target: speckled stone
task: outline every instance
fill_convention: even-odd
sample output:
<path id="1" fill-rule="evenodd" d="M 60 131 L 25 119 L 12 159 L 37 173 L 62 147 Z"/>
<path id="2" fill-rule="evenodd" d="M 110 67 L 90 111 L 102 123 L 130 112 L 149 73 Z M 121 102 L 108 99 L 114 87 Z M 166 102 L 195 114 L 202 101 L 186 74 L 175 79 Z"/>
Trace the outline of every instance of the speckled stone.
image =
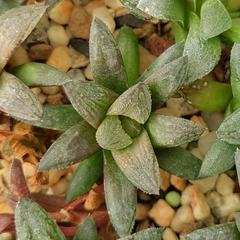
<path id="1" fill-rule="evenodd" d="M 72 34 L 75 38 L 89 39 L 91 22 L 92 22 L 92 18 L 82 6 L 75 4 L 69 20 L 69 29 Z"/>
<path id="2" fill-rule="evenodd" d="M 35 29 L 29 36 L 26 41 L 27 44 L 29 45 L 33 44 L 42 43 L 49 44 L 48 36 L 47 35 L 47 31 L 43 29 Z"/>
<path id="3" fill-rule="evenodd" d="M 72 62 L 71 68 L 79 68 L 86 67 L 89 63 L 90 62 L 89 58 L 77 51 L 71 46 L 69 46 L 69 51 Z"/>
<path id="4" fill-rule="evenodd" d="M 32 45 L 29 49 L 29 56 L 32 61 L 44 61 L 48 59 L 51 53 L 53 48 L 51 48 L 53 47 L 47 44 L 34 44 L 36 45 Z"/>

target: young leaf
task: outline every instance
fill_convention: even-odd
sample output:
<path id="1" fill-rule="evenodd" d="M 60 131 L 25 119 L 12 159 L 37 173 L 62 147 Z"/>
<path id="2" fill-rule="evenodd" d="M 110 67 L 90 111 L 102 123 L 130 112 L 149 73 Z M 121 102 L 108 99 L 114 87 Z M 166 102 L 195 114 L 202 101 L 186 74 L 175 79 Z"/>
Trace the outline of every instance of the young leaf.
<path id="1" fill-rule="evenodd" d="M 63 85 L 65 91 L 67 95 L 73 106 L 84 119 L 90 124 L 94 127 L 97 128 L 100 124 L 106 114 L 107 110 L 112 103 L 117 99 L 118 95 L 114 92 L 93 82 L 83 81 L 70 81 Z"/>
<path id="2" fill-rule="evenodd" d="M 166 171 L 179 177 L 184 179 L 191 180 L 197 179 L 199 172 L 201 167 L 202 161 L 196 157 L 191 153 L 187 150 L 181 147 L 173 147 L 175 148 L 156 149 L 155 152 L 157 159 L 158 159 L 159 167 Z"/>
<path id="3" fill-rule="evenodd" d="M 217 137 L 223 141 L 228 143 L 230 144 L 234 144 L 238 145 L 240 142 L 240 108 L 239 108 L 226 118 L 224 120 L 217 131 Z"/>
<path id="4" fill-rule="evenodd" d="M 98 238 L 98 234 L 96 226 L 91 216 L 88 216 L 88 217 L 84 219 L 74 236 L 73 240 L 97 240 Z"/>
<path id="5" fill-rule="evenodd" d="M 174 117 L 157 114 L 152 113 L 149 118 L 145 125 L 145 127 L 149 135 L 152 145 L 157 148 L 160 147 L 172 147 L 179 146 L 194 140 L 198 137 L 203 133 L 205 129 L 199 125 L 191 121 L 181 118 Z"/>
<path id="6" fill-rule="evenodd" d="M 125 91 L 128 87 L 128 81 L 127 76 L 121 54 L 116 42 L 113 36 L 106 25 L 99 19 L 96 16 L 92 24 L 90 35 L 90 61 L 92 73 L 94 78 L 95 82 L 119 94 Z"/>
<path id="7" fill-rule="evenodd" d="M 24 41 L 34 28 L 42 16 L 46 9 L 46 6 L 27 5 L 29 6 L 23 6 L 16 8 L 11 9 L 0 16 L 0 72 L 6 64 L 16 48 L 18 48 L 23 41 Z"/>
<path id="8" fill-rule="evenodd" d="M 22 122 L 30 124 L 39 127 L 52 129 L 56 130 L 60 130 L 64 131 L 72 127 L 84 119 L 76 112 L 76 111 L 72 106 L 72 105 L 48 105 L 43 107 L 43 117 L 39 120 L 30 120 L 19 118 L 13 116 L 13 119 L 14 118 Z"/>
<path id="9" fill-rule="evenodd" d="M 40 162 L 38 171 L 48 171 L 61 169 L 82 161 L 88 158 L 101 149 L 97 143 L 95 137 L 96 130 L 90 125 L 85 121 L 83 120 L 62 134 L 50 147 L 42 158 Z"/>
<path id="10" fill-rule="evenodd" d="M 240 37 L 239 33 L 240 29 L 240 18 L 236 18 L 232 19 L 232 24 L 231 28 L 226 31 L 222 33 L 223 36 L 234 43 L 236 43 L 240 44 Z"/>
<path id="11" fill-rule="evenodd" d="M 13 75 L 4 71 L 0 74 L 0 110 L 9 114 L 13 116 L 29 120 L 38 120 L 42 118 L 43 112 L 42 105 L 32 91 L 23 83 Z"/>
<path id="12" fill-rule="evenodd" d="M 11 0 L 13 1 L 5 0 L 1 0 L 0 5 L 0 15 L 9 10 L 13 8 L 16 8 L 20 6 L 21 1 L 17 0 Z"/>
<path id="13" fill-rule="evenodd" d="M 137 6 L 139 2 L 139 0 L 130 0 L 132 1 L 126 0 L 120 0 L 120 2 L 124 5 L 126 9 L 128 9 L 130 13 L 134 15 L 140 19 L 149 20 L 153 19 L 154 18 L 145 12 L 139 9 Z"/>
<path id="14" fill-rule="evenodd" d="M 160 240 L 162 239 L 162 235 L 164 230 L 164 228 L 148 228 L 141 231 L 135 233 L 129 236 L 118 239 L 119 240 L 150 240 Z"/>
<path id="15" fill-rule="evenodd" d="M 176 44 L 177 43 L 183 41 L 185 41 L 187 37 L 188 31 L 178 22 L 172 22 L 172 30 L 174 34 Z"/>
<path id="16" fill-rule="evenodd" d="M 206 0 L 202 6 L 201 11 L 201 15 L 200 26 L 201 36 L 206 40 L 213 37 L 217 36 L 230 28 L 232 23 L 231 18 L 228 12 L 223 4 L 220 0 Z"/>
<path id="17" fill-rule="evenodd" d="M 183 55 L 188 55 L 188 74 L 185 84 L 189 84 L 195 80 L 204 76 L 210 72 L 215 66 L 218 62 L 220 58 L 221 52 L 221 45 L 220 41 L 218 37 L 216 37 L 206 40 L 203 39 L 200 34 L 200 22 L 199 18 L 195 15 L 192 16 L 192 21 L 187 39 L 186 40 L 184 51 Z"/>
<path id="18" fill-rule="evenodd" d="M 14 214 L 6 213 L 1 213 L 0 216 L 0 233 L 7 232 L 13 232 L 15 228 L 14 223 Z"/>
<path id="19" fill-rule="evenodd" d="M 118 116 L 107 116 L 101 123 L 96 133 L 96 138 L 98 143 L 102 148 L 110 150 L 116 149 L 120 149 L 124 148 L 128 146 L 132 143 L 132 139 L 131 138 L 123 129 L 121 125 L 121 121 L 119 120 Z"/>
<path id="20" fill-rule="evenodd" d="M 138 79 L 137 82 L 143 81 L 147 79 L 149 77 L 154 74 L 160 69 L 169 63 L 181 57 L 182 57 L 184 48 L 184 43 L 183 41 L 173 45 L 166 50 L 150 65 Z"/>
<path id="21" fill-rule="evenodd" d="M 217 138 L 213 143 L 203 160 L 201 168 L 199 174 L 199 178 L 209 177 L 226 171 L 230 169 L 235 164 L 234 155 L 237 148 L 237 146 L 236 145 L 232 145 L 221 140 Z"/>
<path id="22" fill-rule="evenodd" d="M 158 108 L 167 100 L 178 91 L 183 84 L 186 78 L 188 61 L 188 57 L 187 56 L 183 56 L 165 65 L 153 74 L 147 78 L 147 79 L 143 82 L 147 84 L 150 90 L 152 98 L 152 110 L 154 110 Z"/>
<path id="23" fill-rule="evenodd" d="M 159 19 L 170 20 L 178 21 L 182 23 L 183 25 L 184 21 L 184 5 L 183 1 L 179 0 L 168 0 L 154 1 L 144 0 L 140 0 L 138 5 L 137 6 L 138 8 L 147 13 L 155 18 Z"/>
<path id="24" fill-rule="evenodd" d="M 105 160 L 104 169 L 104 184 L 106 203 L 110 219 L 112 223 L 118 234 L 122 237 L 128 235 L 131 231 L 133 227 L 136 213 L 137 199 L 137 189 L 125 176 L 119 168 L 116 163 L 110 151 L 104 150 L 104 162 Z"/>
<path id="25" fill-rule="evenodd" d="M 68 188 L 67 195 L 67 199 L 68 201 L 72 201 L 83 195 L 90 190 L 93 185 L 98 179 L 102 173 L 103 171 L 103 158 L 102 151 L 100 151 L 95 154 L 87 159 L 81 162 L 75 171 L 70 181 Z"/>
<path id="26" fill-rule="evenodd" d="M 153 150 L 151 142 L 145 129 L 143 129 L 141 134 L 138 137 L 134 138 L 133 143 L 129 146 L 123 149 L 119 150 L 112 150 L 112 154 L 117 164 L 124 174 L 136 187 L 149 194 L 159 194 L 159 185 L 160 187 L 159 180 L 160 182 L 159 169 L 157 159 Z"/>
<path id="27" fill-rule="evenodd" d="M 232 48 L 230 57 L 230 61 L 231 75 L 230 74 L 231 80 L 231 84 L 233 97 L 239 108 L 240 106 L 240 71 L 239 67 L 240 63 L 240 44 L 235 43 Z"/>
<path id="28" fill-rule="evenodd" d="M 120 30 L 116 38 L 116 41 L 119 47 L 123 60 L 126 71 L 128 78 L 128 82 L 129 86 L 132 86 L 139 76 L 139 53 L 138 40 L 135 34 L 131 28 L 125 25 Z"/>
<path id="29" fill-rule="evenodd" d="M 191 105 L 201 111 L 212 112 L 216 112 L 223 113 L 225 110 L 229 102 L 232 97 L 232 89 L 230 84 L 227 84 L 219 82 L 212 80 L 208 80 L 198 79 L 191 84 L 181 89 L 185 96 L 185 98 L 189 105 Z"/>
<path id="30" fill-rule="evenodd" d="M 26 63 L 15 67 L 11 69 L 10 68 L 10 72 L 18 78 L 28 86 L 50 86 L 61 85 L 69 81 L 70 81 L 69 77 L 61 72 L 55 68 L 46 64 L 35 62 L 29 62 L 31 63 Z"/>
<path id="31" fill-rule="evenodd" d="M 206 240 L 219 239 L 223 240 L 236 239 L 240 239 L 240 233 L 237 228 L 235 222 L 227 222 L 229 223 L 218 224 L 214 226 L 200 229 L 193 231 L 193 232 L 181 237 L 182 239 L 187 240 Z"/>
<path id="32" fill-rule="evenodd" d="M 116 101 L 110 106 L 108 110 L 107 115 L 121 115 L 129 117 L 142 124 L 144 124 L 148 118 L 150 114 L 151 110 L 151 95 L 147 85 L 141 82 L 131 87 L 118 97 Z"/>
<path id="33" fill-rule="evenodd" d="M 27 198 L 20 198 L 15 211 L 15 222 L 16 230 L 18 238 L 28 240 L 32 239 L 39 240 L 45 239 L 46 240 L 64 240 L 66 239 L 64 235 L 52 218 L 48 215 L 46 211 L 33 201 Z"/>

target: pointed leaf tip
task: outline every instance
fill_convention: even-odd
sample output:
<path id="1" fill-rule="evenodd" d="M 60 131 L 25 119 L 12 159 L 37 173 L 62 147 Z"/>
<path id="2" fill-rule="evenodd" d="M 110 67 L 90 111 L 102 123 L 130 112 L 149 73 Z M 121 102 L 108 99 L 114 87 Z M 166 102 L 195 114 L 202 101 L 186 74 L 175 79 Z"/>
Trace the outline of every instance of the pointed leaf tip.
<path id="1" fill-rule="evenodd" d="M 150 114 L 151 110 L 151 95 L 147 85 L 144 83 L 140 82 L 130 88 L 117 98 L 117 100 L 112 104 L 108 110 L 107 115 L 123 115 L 133 119 L 142 124 L 144 124 L 148 118 Z"/>

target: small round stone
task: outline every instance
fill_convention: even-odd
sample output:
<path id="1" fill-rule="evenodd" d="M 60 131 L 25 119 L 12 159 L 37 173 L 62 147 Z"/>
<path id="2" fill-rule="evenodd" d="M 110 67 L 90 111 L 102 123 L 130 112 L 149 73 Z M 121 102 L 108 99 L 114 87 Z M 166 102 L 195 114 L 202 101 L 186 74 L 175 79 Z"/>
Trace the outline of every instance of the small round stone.
<path id="1" fill-rule="evenodd" d="M 181 196 L 178 192 L 174 191 L 171 191 L 167 193 L 165 197 L 165 199 L 168 203 L 170 206 L 174 207 L 178 207 L 180 205 L 181 201 Z"/>

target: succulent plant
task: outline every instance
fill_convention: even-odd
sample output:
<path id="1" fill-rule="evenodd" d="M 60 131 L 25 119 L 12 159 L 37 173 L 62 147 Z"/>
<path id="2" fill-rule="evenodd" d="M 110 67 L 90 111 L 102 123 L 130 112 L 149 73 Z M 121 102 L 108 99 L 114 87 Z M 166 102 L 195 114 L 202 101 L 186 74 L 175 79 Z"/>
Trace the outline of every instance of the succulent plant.
<path id="1" fill-rule="evenodd" d="M 126 50 L 128 36 L 133 40 L 131 29 L 124 27 L 122 31 L 123 38 L 116 41 L 104 23 L 96 17 L 92 24 L 90 38 L 90 61 L 94 81 L 80 81 L 72 79 L 52 67 L 39 63 L 28 63 L 15 67 L 7 72 L 4 68 L 13 51 L 22 43 L 45 11 L 47 7 L 23 6 L 0 14 L 1 54 L 0 64 L 1 68 L 0 84 L 0 109 L 14 118 L 39 127 L 61 130 L 65 131 L 50 147 L 40 161 L 39 172 L 52 171 L 70 166 L 81 161 L 71 180 L 67 195 L 68 204 L 64 203 L 62 207 L 70 216 L 75 205 L 79 203 L 103 173 L 104 190 L 109 218 L 121 239 L 159 239 L 162 233 L 162 228 L 149 229 L 130 235 L 134 225 L 138 189 L 149 194 L 159 194 L 160 177 L 159 168 L 185 179 L 196 179 L 210 176 L 229 170 L 234 164 L 239 165 L 238 153 L 235 160 L 235 152 L 239 143 L 238 116 L 238 86 L 239 44 L 235 43 L 231 55 L 231 86 L 215 82 L 198 80 L 209 73 L 218 62 L 221 54 L 221 40 L 230 44 L 239 41 L 234 31 L 236 27 L 235 21 L 239 7 L 238 2 L 228 1 L 223 3 L 217 0 L 197 1 L 186 1 L 164 0 L 161 4 L 156 1 L 121 1 L 134 14 L 141 18 L 148 19 L 160 18 L 173 21 L 173 29 L 177 43 L 161 54 L 143 74 L 138 77 L 137 41 L 131 46 L 130 51 Z M 218 130 L 218 136 L 205 157 L 203 162 L 180 146 L 198 138 L 205 129 L 189 120 L 181 118 L 165 116 L 154 112 L 179 91 L 185 95 L 188 101 L 203 111 L 206 105 L 200 103 L 210 96 L 215 106 L 210 107 L 210 111 L 224 111 L 231 97 L 230 113 Z M 21 239 L 30 239 L 37 230 L 39 239 L 45 237 L 45 225 L 49 226 L 48 232 L 56 239 L 66 239 L 57 225 L 46 213 L 34 200 L 39 201 L 28 192 L 26 183 L 21 183 L 26 189 L 24 194 L 19 190 L 20 186 L 14 178 L 17 170 L 23 180 L 19 161 L 15 159 L 12 166 L 12 184 L 19 199 L 15 207 L 15 224 L 17 233 Z M 58 85 L 63 87 L 72 105 L 50 106 L 42 106 L 29 88 L 35 86 L 52 86 Z M 85 219 L 76 232 L 74 239 L 90 238 L 97 239 L 95 224 L 91 217 Z M 184 239 L 196 239 L 200 234 L 215 233 L 220 229 L 225 229 L 233 236 L 239 236 L 235 223 L 230 223 L 187 235 Z M 200 101 L 195 98 L 190 84 L 199 84 L 203 89 L 200 94 Z M 216 89 L 227 94 L 219 106 L 218 95 L 211 95 Z M 2 219 L 7 219 L 12 224 L 12 216 L 1 215 Z M 28 18 L 25 25 L 18 24 L 19 18 L 23 21 L 24 17 Z M 38 229 L 36 221 L 29 221 L 30 217 L 38 221 Z M 13 30 L 12 23 L 18 31 Z M 216 20 L 224 18 L 223 22 Z M 13 197 L 9 192 L 9 199 Z M 88 226 L 92 231 L 87 231 Z M 121 45 L 126 40 L 126 44 Z"/>

